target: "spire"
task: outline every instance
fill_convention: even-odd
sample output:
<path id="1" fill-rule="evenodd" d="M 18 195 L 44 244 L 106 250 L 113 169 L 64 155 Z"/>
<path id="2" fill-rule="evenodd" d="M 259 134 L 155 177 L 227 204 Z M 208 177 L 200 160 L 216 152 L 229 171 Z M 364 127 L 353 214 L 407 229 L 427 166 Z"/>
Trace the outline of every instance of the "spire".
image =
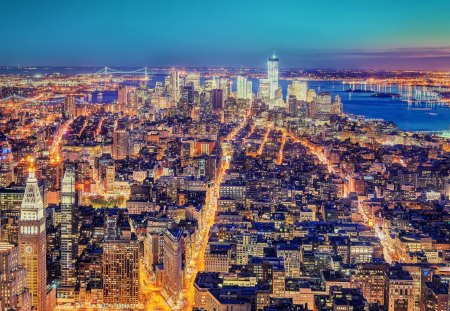
<path id="1" fill-rule="evenodd" d="M 21 219 L 26 219 L 34 218 L 31 220 L 37 220 L 43 217 L 43 203 L 39 189 L 38 181 L 37 180 L 35 174 L 34 158 L 30 157 L 27 159 L 29 164 L 28 169 L 28 178 L 24 195 L 21 206 Z M 24 213 L 24 210 L 30 211 L 36 211 L 36 213 L 28 214 L 30 213 Z"/>
<path id="2" fill-rule="evenodd" d="M 35 175 L 35 160 L 32 156 L 28 156 L 27 158 L 28 166 L 27 170 L 28 172 L 28 178 L 27 183 L 36 181 L 37 182 Z"/>
<path id="3" fill-rule="evenodd" d="M 241 75 L 242 77 L 243 73 L 243 67 L 241 64 L 240 69 L 238 75 Z"/>

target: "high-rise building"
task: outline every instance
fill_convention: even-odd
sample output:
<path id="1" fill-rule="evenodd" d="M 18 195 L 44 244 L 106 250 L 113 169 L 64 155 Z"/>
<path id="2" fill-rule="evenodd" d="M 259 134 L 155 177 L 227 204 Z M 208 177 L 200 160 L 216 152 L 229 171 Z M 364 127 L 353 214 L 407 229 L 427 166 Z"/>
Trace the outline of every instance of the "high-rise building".
<path id="1" fill-rule="evenodd" d="M 115 176 L 115 166 L 113 165 L 108 165 L 106 168 L 105 172 L 104 187 L 106 191 L 106 192 L 110 193 L 113 192 L 114 188 Z"/>
<path id="2" fill-rule="evenodd" d="M 224 91 L 221 89 L 215 89 L 211 90 L 211 96 L 212 108 L 215 110 L 221 110 L 223 109 L 224 97 Z"/>
<path id="3" fill-rule="evenodd" d="M 219 79 L 219 87 L 217 87 L 223 91 L 223 98 L 228 98 L 230 94 L 231 90 L 231 86 L 230 79 L 228 78 L 223 78 L 223 77 Z"/>
<path id="4" fill-rule="evenodd" d="M 270 99 L 273 100 L 275 99 L 276 92 L 279 88 L 278 83 L 279 77 L 278 62 L 278 58 L 274 55 L 268 59 L 268 70 L 267 79 L 269 80 L 270 88 Z"/>
<path id="5" fill-rule="evenodd" d="M 259 82 L 258 98 L 264 101 L 269 101 L 270 99 L 270 80 L 268 79 L 260 79 Z"/>
<path id="6" fill-rule="evenodd" d="M 176 70 L 173 70 L 170 74 L 168 81 L 169 83 L 166 87 L 173 101 L 178 102 L 180 99 L 182 83 L 180 72 Z"/>
<path id="7" fill-rule="evenodd" d="M 120 85 L 118 89 L 118 112 L 125 112 L 128 105 L 128 94 L 129 90 L 128 86 L 124 85 Z"/>
<path id="8" fill-rule="evenodd" d="M 164 231 L 164 252 L 163 265 L 164 267 L 162 276 L 163 292 L 167 299 L 173 302 L 177 302 L 183 286 L 182 248 L 182 242 L 181 244 L 182 231 L 177 228 L 172 229 L 168 229 Z"/>
<path id="9" fill-rule="evenodd" d="M 139 249 L 140 249 L 139 242 L 134 234 L 130 237 L 113 240 L 108 240 L 103 243 L 103 295 L 104 303 L 108 306 L 119 306 L 122 308 L 135 308 L 139 306 L 140 302 L 139 267 L 140 254 Z"/>
<path id="10" fill-rule="evenodd" d="M 119 128 L 114 132 L 113 139 L 113 156 L 115 160 L 121 160 L 126 158 L 129 154 L 129 132 L 124 128 Z"/>
<path id="11" fill-rule="evenodd" d="M 0 143 L 0 187 L 7 187 L 13 182 L 14 178 L 14 161 L 12 153 L 10 144 L 5 140 Z"/>
<path id="12" fill-rule="evenodd" d="M 188 73 L 185 78 L 185 84 L 188 85 L 192 85 L 194 89 L 194 91 L 200 91 L 200 74 L 198 73 Z"/>
<path id="13" fill-rule="evenodd" d="M 76 96 L 72 95 L 68 95 L 64 100 L 63 110 L 63 114 L 65 118 L 71 118 L 75 117 L 76 113 Z"/>
<path id="14" fill-rule="evenodd" d="M 252 95 L 252 82 L 245 77 L 241 75 L 237 75 L 237 80 L 236 97 L 239 99 L 251 99 Z"/>
<path id="15" fill-rule="evenodd" d="M 206 93 L 202 93 L 200 96 L 200 116 L 199 116 L 201 121 L 205 121 L 210 118 L 211 118 L 212 114 L 212 106 L 211 102 Z"/>
<path id="16" fill-rule="evenodd" d="M 204 91 L 207 92 L 212 91 L 210 90 L 215 89 L 219 88 L 219 83 L 215 76 L 210 79 L 206 79 L 204 83 Z"/>
<path id="17" fill-rule="evenodd" d="M 75 210 L 76 206 L 75 175 L 75 168 L 72 166 L 67 166 L 62 182 L 61 191 L 61 200 L 60 198 L 61 206 L 61 287 L 74 287 L 76 282 L 74 262 L 77 252 L 76 245 L 77 247 L 77 240 L 76 236 L 77 230 Z"/>
<path id="18" fill-rule="evenodd" d="M 26 270 L 19 263 L 19 248 L 10 243 L 0 242 L 0 289 L 0 309 L 3 310 L 31 311 L 32 306 L 31 303 L 31 296 L 29 290 L 26 285 Z"/>
<path id="19" fill-rule="evenodd" d="M 13 244 L 17 244 L 18 240 L 18 221 L 20 217 L 20 210 L 25 190 L 25 187 L 19 186 L 12 186 L 4 188 L 0 188 L 0 214 L 5 221 L 4 225 L 2 225 L 1 238 L 2 241 L 6 241 Z"/>
<path id="20" fill-rule="evenodd" d="M 18 236 L 20 260 L 21 265 L 27 270 L 27 286 L 30 290 L 33 307 L 38 311 L 46 311 L 46 280 L 47 276 L 46 261 L 46 228 L 43 203 L 39 189 L 38 182 L 35 176 L 34 164 L 34 160 L 30 160 L 29 174 L 26 186 L 24 197 L 22 202 L 19 223 L 19 232 Z"/>
<path id="21" fill-rule="evenodd" d="M 249 80 L 247 82 L 247 99 L 250 99 L 251 100 L 253 96 L 252 86 L 253 88 L 252 82 L 253 81 Z"/>
<path id="22" fill-rule="evenodd" d="M 189 82 L 189 84 L 183 87 L 182 90 L 181 98 L 178 104 L 178 112 L 187 117 L 191 116 L 192 110 L 194 106 L 195 88 L 193 84 Z"/>
<path id="23" fill-rule="evenodd" d="M 287 93 L 287 97 L 291 96 L 295 96 L 297 100 L 302 101 L 307 101 L 307 96 L 308 92 L 307 85 L 307 81 L 299 80 L 294 80 L 288 87 Z"/>

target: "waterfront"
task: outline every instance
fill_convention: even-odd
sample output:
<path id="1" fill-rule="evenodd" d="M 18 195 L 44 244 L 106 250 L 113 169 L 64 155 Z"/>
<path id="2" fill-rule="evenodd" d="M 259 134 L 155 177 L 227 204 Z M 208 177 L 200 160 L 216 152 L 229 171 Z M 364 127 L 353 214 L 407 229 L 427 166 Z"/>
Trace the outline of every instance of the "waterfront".
<path id="1" fill-rule="evenodd" d="M 394 122 L 401 130 L 410 131 L 445 131 L 450 129 L 450 107 L 443 105 L 433 105 L 422 103 L 415 103 L 411 110 L 406 102 L 397 97 L 392 98 L 388 97 L 373 97 L 371 92 L 346 92 L 351 87 L 348 85 L 343 86 L 342 81 L 328 81 L 308 80 L 308 88 L 314 89 L 317 93 L 322 92 L 330 92 L 333 96 L 338 95 L 342 97 L 344 113 L 357 115 L 372 119 L 381 119 Z M 97 71 L 99 67 L 84 68 L 70 67 L 42 67 L 30 69 L 23 68 L 19 69 L 12 67 L 8 69 L 4 68 L 0 69 L 0 74 L 21 74 L 30 75 L 36 77 L 43 75 L 53 74 L 57 72 L 63 74 L 89 74 Z M 159 82 L 164 83 L 164 79 L 167 74 L 167 69 L 158 69 L 158 73 L 149 76 L 147 85 L 152 88 Z M 106 103 L 117 100 L 117 92 L 108 92 L 103 94 L 102 101 Z M 287 87 L 291 82 L 291 80 L 280 80 L 280 85 L 282 89 L 284 98 L 286 99 Z M 257 94 L 259 86 L 259 80 L 255 78 L 251 78 L 253 94 Z M 236 85 L 234 82 L 231 89 L 236 92 Z M 128 83 L 136 85 L 139 84 L 133 80 Z M 397 92 L 395 87 L 387 91 Z M 95 93 L 92 100 L 98 100 Z M 204 78 L 201 78 L 201 83 L 204 83 Z"/>

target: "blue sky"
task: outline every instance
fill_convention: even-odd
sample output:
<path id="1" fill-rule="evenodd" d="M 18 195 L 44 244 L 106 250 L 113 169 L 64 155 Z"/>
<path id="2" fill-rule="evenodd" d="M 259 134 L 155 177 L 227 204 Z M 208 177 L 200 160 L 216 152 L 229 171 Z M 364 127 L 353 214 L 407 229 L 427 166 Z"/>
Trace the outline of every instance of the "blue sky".
<path id="1" fill-rule="evenodd" d="M 264 66 L 266 57 L 275 51 L 279 57 L 281 67 L 316 68 L 425 69 L 450 69 L 450 0 L 419 1 L 415 0 L 344 1 L 262 0 L 255 1 L 235 0 L 210 1 L 188 0 L 183 1 L 173 0 L 63 0 L 5 0 L 0 11 L 0 23 L 2 46 L 0 50 L 0 65 L 20 65 L 139 66 Z"/>

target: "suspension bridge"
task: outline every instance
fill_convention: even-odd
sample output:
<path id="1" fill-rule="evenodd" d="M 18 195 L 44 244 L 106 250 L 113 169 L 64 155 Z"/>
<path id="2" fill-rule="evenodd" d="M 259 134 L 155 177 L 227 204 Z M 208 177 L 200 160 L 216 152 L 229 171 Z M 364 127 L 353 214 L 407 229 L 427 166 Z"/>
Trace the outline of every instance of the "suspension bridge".
<path id="1" fill-rule="evenodd" d="M 24 103 L 25 107 L 30 107 L 42 105 L 54 104 L 58 104 L 64 102 L 65 98 L 65 97 L 52 98 L 47 100 L 42 100 L 37 98 L 29 97 L 24 97 L 20 95 L 16 94 L 14 94 L 1 99 L 0 100 L 0 106 L 10 104 L 11 102 L 20 103 L 20 102 Z M 90 103 L 79 97 L 75 97 L 75 101 L 79 104 L 90 104 Z"/>
<path id="2" fill-rule="evenodd" d="M 105 67 L 100 70 L 94 73 L 94 74 L 101 75 L 112 75 L 116 74 L 127 75 L 143 75 L 146 77 L 149 75 L 156 74 L 157 72 L 148 68 L 149 67 L 144 67 L 139 69 L 133 70 L 120 70 L 109 67 Z"/>
<path id="3" fill-rule="evenodd" d="M 42 100 L 38 98 L 32 97 L 26 97 L 16 94 L 14 94 L 1 99 L 0 100 L 0 105 L 5 104 L 12 102 L 22 102 L 27 106 L 33 106 L 45 104 L 53 104 L 60 103 L 64 101 L 64 98 L 55 98 L 47 100 Z"/>

